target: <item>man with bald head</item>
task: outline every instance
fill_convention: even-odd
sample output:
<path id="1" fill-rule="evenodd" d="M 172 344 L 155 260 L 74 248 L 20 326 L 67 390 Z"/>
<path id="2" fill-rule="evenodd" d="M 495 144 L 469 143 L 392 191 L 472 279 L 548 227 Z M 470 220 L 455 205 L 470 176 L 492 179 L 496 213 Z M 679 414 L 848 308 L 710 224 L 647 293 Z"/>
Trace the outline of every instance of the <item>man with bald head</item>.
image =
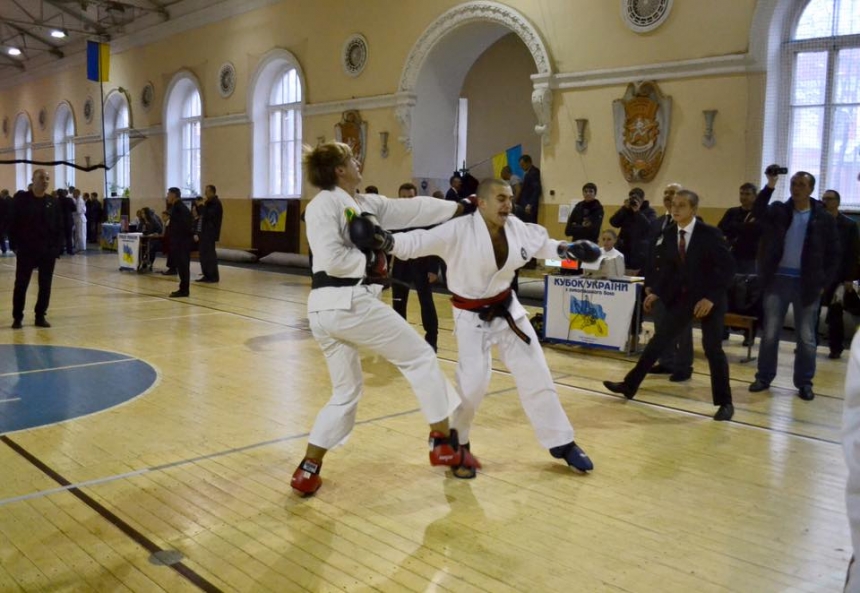
<path id="1" fill-rule="evenodd" d="M 49 177 L 45 169 L 36 169 L 33 173 L 31 189 L 18 192 L 13 199 L 9 233 L 16 250 L 16 274 L 13 295 L 13 329 L 20 329 L 23 322 L 26 294 L 33 271 L 38 269 L 38 295 L 35 307 L 35 325 L 39 327 L 50 327 L 46 315 L 50 300 L 52 279 L 56 260 L 62 251 L 63 239 L 63 220 L 58 201 L 47 192 Z"/>

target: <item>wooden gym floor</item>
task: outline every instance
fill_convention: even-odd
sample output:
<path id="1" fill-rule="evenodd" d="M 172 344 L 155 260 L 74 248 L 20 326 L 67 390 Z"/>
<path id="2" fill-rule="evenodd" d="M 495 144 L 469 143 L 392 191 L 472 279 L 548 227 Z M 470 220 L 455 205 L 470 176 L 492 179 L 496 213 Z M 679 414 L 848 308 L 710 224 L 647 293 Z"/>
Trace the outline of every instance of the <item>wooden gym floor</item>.
<path id="1" fill-rule="evenodd" d="M 746 353 L 737 334 L 727 346 L 737 411 L 733 423 L 714 423 L 706 365 L 698 341 L 695 377 L 685 384 L 649 377 L 634 402 L 605 393 L 600 381 L 621 378 L 632 363 L 621 356 L 563 348 L 545 348 L 561 399 L 597 469 L 590 476 L 575 475 L 538 445 L 519 404 L 512 378 L 497 361 L 488 397 L 478 415 L 471 444 L 485 466 L 475 481 L 457 481 L 427 463 L 426 426 L 406 382 L 386 361 L 364 357 L 365 393 L 351 442 L 327 456 L 322 490 L 312 499 L 300 499 L 291 492 L 288 481 L 303 452 L 309 427 L 331 389 L 323 358 L 306 325 L 307 278 L 222 266 L 220 285 L 193 284 L 190 299 L 168 300 L 177 278 L 117 271 L 116 254 L 91 253 L 59 260 L 50 311 L 51 330 L 32 327 L 36 282 L 30 288 L 24 330 L 10 330 L 14 258 L 0 258 L 0 344 L 78 347 L 103 351 L 152 365 L 158 378 L 144 393 L 104 412 L 0 435 L 0 591 L 529 591 L 707 592 L 840 591 L 850 553 L 843 494 L 846 473 L 838 440 L 846 360 L 830 361 L 820 348 L 814 402 L 799 401 L 790 385 L 792 344 L 782 344 L 779 375 L 770 392 L 748 393 L 755 366 L 736 362 Z M 439 358 L 443 371 L 453 379 L 456 357 L 449 305 L 437 296 L 441 327 Z M 83 382 L 93 395 L 105 390 L 105 375 L 90 373 L 61 382 L 71 392 Z M 0 374 L 19 382 L 23 368 Z M 409 320 L 420 319 L 413 293 Z M 27 405 L 23 396 L 0 407 Z"/>

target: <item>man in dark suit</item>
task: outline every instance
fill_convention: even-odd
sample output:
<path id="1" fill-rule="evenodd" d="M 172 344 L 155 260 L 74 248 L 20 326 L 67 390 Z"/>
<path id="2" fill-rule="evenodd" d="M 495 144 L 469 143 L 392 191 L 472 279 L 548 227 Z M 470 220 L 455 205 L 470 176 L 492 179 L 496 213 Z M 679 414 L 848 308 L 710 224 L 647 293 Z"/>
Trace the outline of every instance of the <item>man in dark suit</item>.
<path id="1" fill-rule="evenodd" d="M 843 299 L 836 296 L 841 285 L 843 296 L 846 292 L 855 291 L 853 281 L 860 278 L 858 267 L 858 256 L 860 256 L 860 230 L 854 220 L 839 211 L 841 196 L 837 190 L 828 189 L 822 195 L 822 201 L 827 212 L 836 219 L 841 249 L 841 255 L 837 276 L 825 292 L 822 298 L 822 306 L 827 305 L 828 340 L 830 350 L 829 359 L 840 359 L 844 346 Z"/>
<path id="2" fill-rule="evenodd" d="M 713 401 L 718 409 L 713 419 L 720 421 L 730 420 L 734 413 L 729 377 L 728 363 L 722 348 L 722 337 L 727 301 L 726 291 L 733 277 L 735 264 L 721 231 L 696 219 L 699 198 L 695 192 L 684 189 L 676 193 L 672 205 L 672 215 L 676 224 L 664 230 L 661 243 L 657 249 L 657 277 L 650 294 L 646 296 L 643 304 L 647 313 L 659 299 L 663 301 L 670 316 L 648 344 L 636 365 L 621 382 L 604 381 L 604 387 L 631 399 L 662 351 L 672 343 L 693 318 L 701 320 L 703 348 L 709 363 Z"/>
<path id="3" fill-rule="evenodd" d="M 670 374 L 670 381 L 677 382 L 689 380 L 692 374 L 694 357 L 693 350 L 692 322 L 690 322 L 664 352 L 660 354 L 657 364 L 649 370 L 649 374 Z M 679 183 L 670 183 L 664 188 L 663 201 L 666 213 L 650 223 L 647 264 L 644 271 L 646 296 L 653 288 L 652 284 L 657 280 L 656 269 L 656 255 L 657 249 L 662 243 L 663 234 L 667 229 L 675 224 L 672 214 L 672 204 L 675 194 L 683 188 Z M 655 332 L 659 332 L 668 319 L 669 313 L 663 301 L 658 299 L 654 304 L 652 312 L 655 328 Z"/>
<path id="4" fill-rule="evenodd" d="M 178 290 L 170 293 L 169 297 L 187 297 L 190 293 L 190 256 L 193 245 L 193 222 L 190 210 L 181 200 L 181 191 L 175 187 L 170 187 L 167 194 L 167 203 L 170 210 L 170 221 L 167 227 L 167 231 L 172 259 L 180 279 L 180 285 Z"/>
<path id="5" fill-rule="evenodd" d="M 525 222 L 532 223 L 537 223 L 539 202 L 542 194 L 542 188 L 540 170 L 533 165 L 532 158 L 527 154 L 521 156 L 519 163 L 524 172 L 522 187 L 519 200 L 516 205 L 516 213 L 519 218 Z"/>
<path id="6" fill-rule="evenodd" d="M 205 203 L 202 209 L 201 218 L 201 231 L 199 237 L 199 254 L 202 276 L 197 282 L 216 283 L 220 281 L 216 248 L 216 244 L 219 240 L 223 217 L 223 208 L 214 185 L 207 185 L 205 189 Z"/>
<path id="7" fill-rule="evenodd" d="M 752 211 L 757 191 L 756 185 L 749 183 L 745 183 L 740 186 L 739 194 L 740 206 L 734 207 L 727 210 L 717 226 L 722 230 L 729 244 L 739 274 L 756 274 L 756 259 L 759 241 L 762 233 L 761 226 Z"/>
<path id="8" fill-rule="evenodd" d="M 449 182 L 450 186 L 445 196 L 445 200 L 458 202 L 461 198 L 460 194 L 460 190 L 462 186 L 462 180 L 460 176 L 455 175 L 450 177 Z"/>

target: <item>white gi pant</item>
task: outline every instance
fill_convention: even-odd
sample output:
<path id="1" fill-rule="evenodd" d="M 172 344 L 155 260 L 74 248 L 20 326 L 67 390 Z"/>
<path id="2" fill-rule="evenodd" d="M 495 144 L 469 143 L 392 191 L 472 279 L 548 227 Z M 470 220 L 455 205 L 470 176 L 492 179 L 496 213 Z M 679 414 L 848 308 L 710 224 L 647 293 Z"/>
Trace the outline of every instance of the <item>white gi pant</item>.
<path id="1" fill-rule="evenodd" d="M 358 347 L 364 347 L 383 357 L 397 367 L 409 382 L 419 401 L 420 407 L 429 424 L 445 420 L 460 402 L 457 392 L 441 371 L 434 351 L 424 339 L 401 317 L 390 307 L 380 301 L 372 289 L 354 291 L 351 310 L 326 310 L 309 313 L 310 327 L 325 356 L 333 388 L 333 395 L 318 415 L 310 434 L 309 444 L 329 450 L 346 442 L 354 426 L 358 402 L 363 392 L 363 378 Z"/>
<path id="2" fill-rule="evenodd" d="M 75 250 L 86 250 L 86 217 L 75 215 L 74 218 L 74 234 Z"/>
<path id="3" fill-rule="evenodd" d="M 845 392 L 842 429 L 842 443 L 848 474 L 846 489 L 846 500 L 847 514 L 853 545 L 854 561 L 848 570 L 848 581 L 844 591 L 851 593 L 860 593 L 860 331 L 852 339 L 845 383 Z"/>
<path id="4" fill-rule="evenodd" d="M 523 408 L 533 427 L 538 441 L 546 449 L 567 444 L 574 440 L 574 430 L 561 404 L 537 336 L 527 317 L 516 319 L 516 326 L 532 340 L 528 345 L 514 333 L 504 318 L 497 318 L 488 323 L 481 320 L 477 313 L 455 308 L 455 331 L 458 343 L 459 360 L 456 375 L 463 402 L 455 411 L 452 417 L 452 427 L 458 430 L 460 442 L 469 442 L 469 433 L 475 414 L 489 387 L 492 369 L 491 348 L 496 344 L 501 360 L 513 375 Z"/>

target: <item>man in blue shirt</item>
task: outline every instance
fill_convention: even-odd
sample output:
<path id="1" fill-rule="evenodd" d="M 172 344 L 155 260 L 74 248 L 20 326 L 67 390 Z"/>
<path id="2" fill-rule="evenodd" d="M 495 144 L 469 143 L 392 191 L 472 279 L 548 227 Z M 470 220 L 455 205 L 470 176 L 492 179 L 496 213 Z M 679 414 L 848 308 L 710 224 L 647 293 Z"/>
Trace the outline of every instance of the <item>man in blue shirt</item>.
<path id="1" fill-rule="evenodd" d="M 810 197 L 815 187 L 815 176 L 803 170 L 792 176 L 790 184 L 791 197 L 785 202 L 769 203 L 778 179 L 778 167 L 771 165 L 765 171 L 768 182 L 758 195 L 753 206 L 753 214 L 762 224 L 763 235 L 758 260 L 758 270 L 764 291 L 763 304 L 764 318 L 756 378 L 749 388 L 752 393 L 767 390 L 776 375 L 780 334 L 789 303 L 793 309 L 796 345 L 793 380 L 801 399 L 808 401 L 813 399 L 812 381 L 815 373 L 817 340 L 815 336 L 821 293 L 834 279 L 841 254 L 835 219 L 827 213 L 821 202 Z"/>

